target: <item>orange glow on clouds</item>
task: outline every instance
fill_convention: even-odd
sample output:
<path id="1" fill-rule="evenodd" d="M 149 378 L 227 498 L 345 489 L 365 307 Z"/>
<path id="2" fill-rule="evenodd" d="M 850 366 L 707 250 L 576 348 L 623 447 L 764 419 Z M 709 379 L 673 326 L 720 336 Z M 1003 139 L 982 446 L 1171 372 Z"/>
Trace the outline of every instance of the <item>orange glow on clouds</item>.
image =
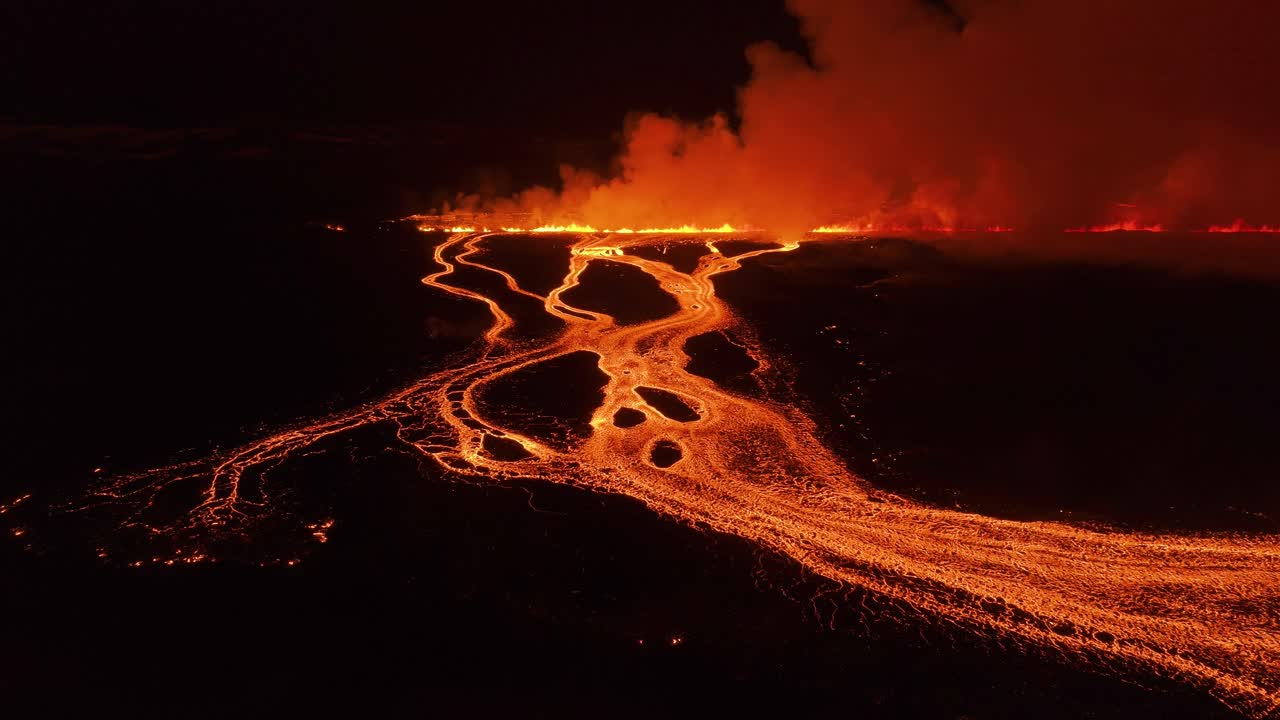
<path id="1" fill-rule="evenodd" d="M 963 21 L 916 0 L 789 0 L 810 48 L 806 58 L 766 42 L 746 49 L 751 72 L 732 113 L 690 122 L 647 112 L 626 118 L 621 145 L 608 176 L 565 165 L 555 187 L 532 187 L 509 197 L 459 194 L 437 210 L 440 214 L 521 215 L 526 221 L 491 227 L 591 232 L 645 228 L 674 233 L 717 228 L 760 229 L 791 240 L 810 232 L 837 234 L 1084 231 L 1091 232 L 1274 232 L 1280 229 L 1280 94 L 1271 91 L 1271 79 L 1280 76 L 1280 54 L 1273 52 L 1280 3 L 1245 0 L 1171 4 L 1166 0 L 1044 0 L 951 2 Z"/>
<path id="2" fill-rule="evenodd" d="M 1251 225 L 1242 219 L 1236 219 L 1232 224 L 1224 226 L 1222 225 L 1214 225 L 1209 227 L 1208 232 L 1213 233 L 1262 233 L 1267 234 L 1280 233 L 1280 225 L 1276 226 L 1270 226 L 1266 225 L 1258 226 Z"/>

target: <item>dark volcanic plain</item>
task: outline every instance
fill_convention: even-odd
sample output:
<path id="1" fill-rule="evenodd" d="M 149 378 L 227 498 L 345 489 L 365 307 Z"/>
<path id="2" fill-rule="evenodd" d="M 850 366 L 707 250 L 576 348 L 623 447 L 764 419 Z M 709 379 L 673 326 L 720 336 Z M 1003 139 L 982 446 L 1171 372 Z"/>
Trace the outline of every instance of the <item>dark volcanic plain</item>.
<path id="1" fill-rule="evenodd" d="M 785 700 L 793 714 L 947 717 L 1230 717 L 1230 712 L 1197 689 L 1153 678 L 1105 675 L 993 641 L 910 621 L 869 597 L 866 612 L 839 611 L 821 597 L 825 584 L 739 540 L 673 524 L 632 501 L 545 484 L 467 485 L 389 447 L 375 427 L 331 443 L 291 468 L 291 511 L 222 562 L 184 567 L 123 568 L 111 554 L 141 540 L 85 517 L 47 513 L 103 472 L 141 468 L 255 437 L 268 427 L 378 397 L 460 350 L 487 326 L 483 307 L 421 286 L 436 236 L 402 223 L 353 222 L 339 234 L 311 215 L 255 212 L 192 217 L 159 208 L 152 214 L 104 212 L 89 226 L 19 218 L 10 325 L 19 368 L 11 372 L 1 502 L 31 492 L 33 499 L 1 517 L 6 647 L 0 684 L 9 702 L 49 716 L 108 714 L 199 717 L 358 714 L 399 717 L 451 710 L 566 716 L 756 710 L 763 699 Z M 1165 529 L 1277 530 L 1277 467 L 1280 286 L 1268 282 L 1093 265 L 984 263 L 958 260 L 906 239 L 829 242 L 759 259 L 716 281 L 718 291 L 749 323 L 831 445 L 873 484 L 929 502 L 1007 517 L 1063 519 Z M 493 389 L 499 402 L 528 413 L 554 442 L 571 442 L 600 383 L 584 356 Z M 690 369 L 740 392 L 753 392 L 752 364 L 725 335 L 692 340 Z M 542 289 L 557 284 L 566 248 L 509 242 L 492 253 Z M 309 545 L 297 566 L 296 517 L 332 517 L 327 543 Z M 639 284 L 625 308 L 640 318 L 664 312 Z M 606 295 L 584 283 L 582 309 L 613 310 Z M 672 263 L 688 263 L 689 250 L 673 247 Z"/>

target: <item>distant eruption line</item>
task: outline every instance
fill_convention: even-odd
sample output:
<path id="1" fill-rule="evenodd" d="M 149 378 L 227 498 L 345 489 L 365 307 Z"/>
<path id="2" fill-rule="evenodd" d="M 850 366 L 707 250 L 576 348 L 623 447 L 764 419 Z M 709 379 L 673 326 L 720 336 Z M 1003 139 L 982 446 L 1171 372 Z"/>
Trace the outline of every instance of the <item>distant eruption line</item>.
<path id="1" fill-rule="evenodd" d="M 508 226 L 497 223 L 490 225 L 445 225 L 422 222 L 417 228 L 424 232 L 467 233 L 486 233 L 498 231 L 509 233 L 552 233 L 644 235 L 690 235 L 768 233 L 766 229 L 748 226 L 736 227 L 727 222 L 717 226 L 700 226 L 686 223 L 676 226 L 633 229 L 628 227 L 610 228 L 577 223 L 551 224 L 530 227 Z M 885 224 L 884 223 L 860 223 L 821 225 L 805 231 L 805 235 L 874 235 L 897 234 L 1011 233 L 1019 230 L 1008 225 L 969 226 Z M 1234 233 L 1257 234 L 1280 234 L 1280 226 L 1254 225 L 1241 218 L 1229 224 L 1214 224 L 1206 227 L 1174 228 L 1163 224 L 1128 221 L 1068 227 L 1062 231 L 1068 233 L 1108 233 L 1112 232 L 1214 234 Z M 412 220 L 425 221 L 429 216 L 410 216 Z"/>
<path id="2" fill-rule="evenodd" d="M 575 239 L 561 284 L 544 296 L 524 289 L 513 275 L 482 261 L 487 232 L 459 231 L 434 248 L 437 270 L 421 280 L 434 289 L 485 304 L 494 321 L 464 361 L 440 370 L 381 400 L 294 427 L 204 460 L 109 479 L 94 500 L 133 509 L 128 522 L 137 524 L 166 488 L 197 479 L 208 483 L 200 504 L 174 524 L 148 527 L 156 533 L 196 538 L 235 530 L 271 511 L 271 471 L 327 438 L 374 424 L 389 423 L 399 441 L 455 476 L 478 480 L 539 479 L 632 496 L 664 516 L 746 538 L 846 587 L 861 586 L 929 615 L 975 630 L 1017 639 L 1031 649 L 1059 649 L 1081 658 L 1106 657 L 1204 686 L 1226 704 L 1260 719 L 1280 710 L 1280 536 L 1162 534 L 1090 529 L 1056 522 L 1017 522 L 933 507 L 882 492 L 854 473 L 818 440 L 813 422 L 788 403 L 746 397 L 686 371 L 685 341 L 696 335 L 739 327 L 742 322 L 716 295 L 713 280 L 753 257 L 796 250 L 801 242 L 772 245 L 729 258 L 712 239 L 694 271 L 685 273 L 630 251 L 671 242 L 671 234 L 584 232 Z M 553 447 L 504 424 L 504 418 L 478 400 L 480 391 L 502 377 L 580 350 L 596 354 L 607 378 L 603 401 L 592 414 L 590 435 L 568 449 Z M 606 260 L 630 265 L 649 275 L 680 304 L 668 318 L 621 326 L 605 313 L 575 309 L 564 298 L 592 263 Z M 545 312 L 563 322 L 566 329 L 546 341 L 516 340 L 510 332 L 518 323 L 495 298 L 461 284 L 456 272 L 459 265 L 498 276 L 507 290 L 541 301 Z M 651 387 L 681 397 L 696 414 L 696 420 L 668 418 L 641 393 Z M 681 460 L 666 468 L 653 464 L 652 451 L 659 442 L 681 450 Z M 623 428 L 613 418 L 624 407 L 644 413 L 645 423 Z M 768 371 L 770 360 L 761 347 L 748 341 L 744 348 Z"/>

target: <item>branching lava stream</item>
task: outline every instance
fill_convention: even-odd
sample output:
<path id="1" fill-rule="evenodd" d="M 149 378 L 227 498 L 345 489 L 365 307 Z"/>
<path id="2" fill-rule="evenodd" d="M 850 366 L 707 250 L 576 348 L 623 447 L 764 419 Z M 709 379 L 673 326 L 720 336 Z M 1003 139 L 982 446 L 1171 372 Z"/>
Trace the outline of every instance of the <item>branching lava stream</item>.
<path id="1" fill-rule="evenodd" d="M 268 511 L 271 471 L 324 438 L 374 424 L 388 424 L 405 445 L 460 476 L 492 480 L 534 478 L 634 497 L 661 514 L 752 541 L 846 587 L 861 587 L 971 631 L 996 633 L 1032 648 L 1058 649 L 1080 658 L 1104 659 L 1205 686 L 1225 703 L 1257 718 L 1274 715 L 1280 701 L 1280 537 L 1224 534 L 1145 534 L 1048 522 L 1017 522 L 927 506 L 876 490 L 819 443 L 813 423 L 795 409 L 774 401 L 744 397 L 686 371 L 685 340 L 740 323 L 714 292 L 713 278 L 760 254 L 795 250 L 799 244 L 776 245 L 728 258 L 710 241 L 695 271 L 686 273 L 627 252 L 634 247 L 671 240 L 661 235 L 578 235 L 563 283 L 544 297 L 523 289 L 514 277 L 477 259 L 491 233 L 453 233 L 434 251 L 439 270 L 422 279 L 432 288 L 486 304 L 495 321 L 466 359 L 379 401 L 292 428 L 204 460 L 109 479 L 94 500 L 128 507 L 136 524 L 165 488 L 195 480 L 205 484 L 201 503 L 174 525 L 150 529 L 167 533 L 231 532 Z M 588 437 L 569 449 L 554 449 L 511 428 L 475 399 L 486 385 L 532 365 L 580 350 L 595 353 L 608 380 Z M 576 308 L 561 299 L 591 263 L 605 258 L 639 268 L 679 301 L 680 311 L 666 318 L 620 326 L 607 314 Z M 509 337 L 517 322 L 496 300 L 450 281 L 460 266 L 500 276 L 509 291 L 536 299 L 566 328 L 548 341 L 520 341 Z M 682 401 L 693 414 L 665 410 L 657 395 Z M 614 423 L 618 412 L 645 414 L 644 422 Z M 769 362 L 759 347 L 747 348 L 763 367 Z"/>

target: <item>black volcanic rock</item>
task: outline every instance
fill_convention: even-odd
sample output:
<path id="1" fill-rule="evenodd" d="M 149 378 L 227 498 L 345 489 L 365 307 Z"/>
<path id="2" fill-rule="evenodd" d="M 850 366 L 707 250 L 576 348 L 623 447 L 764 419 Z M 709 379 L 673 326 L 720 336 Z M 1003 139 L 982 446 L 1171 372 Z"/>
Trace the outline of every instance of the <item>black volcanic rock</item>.
<path id="1" fill-rule="evenodd" d="M 631 325 L 667 317 L 679 311 L 679 304 L 673 297 L 661 289 L 657 281 L 640 269 L 626 264 L 598 259 L 592 261 L 579 277 L 579 284 L 560 295 L 561 299 L 575 307 L 590 311 L 605 313 L 614 317 L 619 325 Z"/>

